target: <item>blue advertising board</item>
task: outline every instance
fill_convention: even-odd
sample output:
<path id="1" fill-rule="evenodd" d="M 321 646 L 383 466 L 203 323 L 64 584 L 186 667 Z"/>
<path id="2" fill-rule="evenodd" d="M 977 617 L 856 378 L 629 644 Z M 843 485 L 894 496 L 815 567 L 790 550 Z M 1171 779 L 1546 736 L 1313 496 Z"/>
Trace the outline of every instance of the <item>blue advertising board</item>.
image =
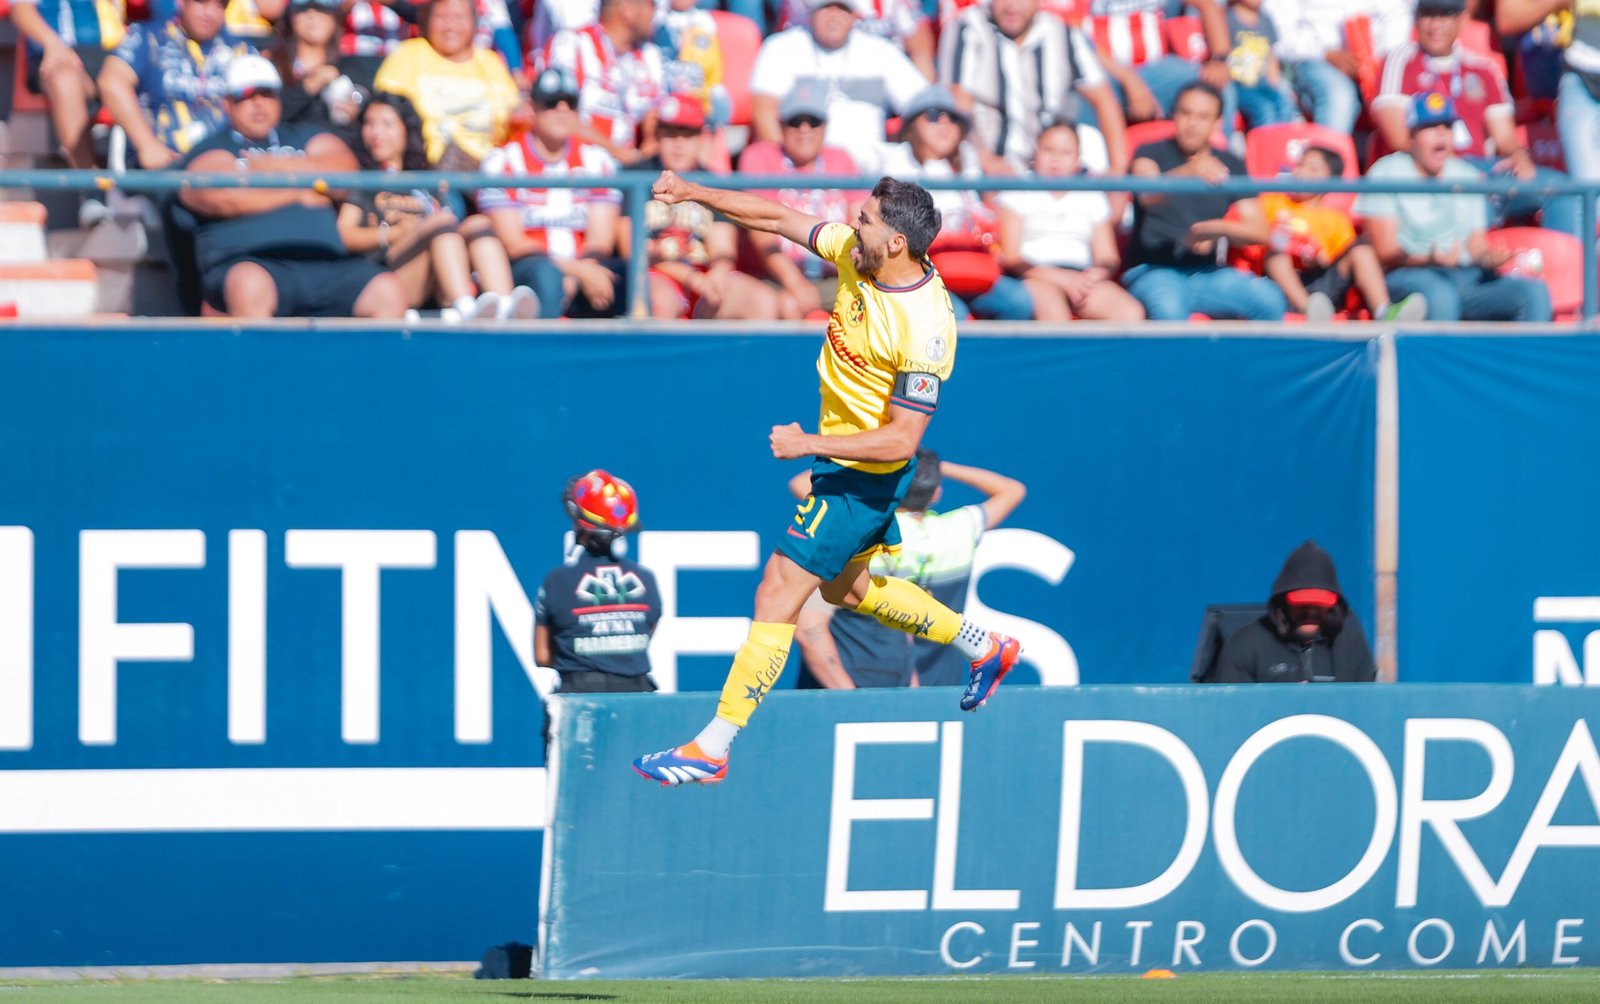
<path id="1" fill-rule="evenodd" d="M 634 776 L 628 759 L 693 735 L 714 706 L 708 694 L 559 697 L 556 809 L 547 839 L 544 973 L 555 978 L 821 976 L 980 973 L 1103 973 L 1268 969 L 1461 969 L 1600 964 L 1600 760 L 1592 731 L 1600 718 L 1600 692 L 1565 693 L 1531 686 L 1161 687 L 1018 688 L 1005 685 L 977 714 L 962 714 L 948 689 L 772 694 L 733 747 L 727 778 L 713 790 L 668 790 Z"/>
<path id="2" fill-rule="evenodd" d="M 1594 504 L 1600 469 L 1600 335 L 1494 337 L 1428 335 L 1401 337 L 1397 342 L 1400 406 L 1400 552 L 1398 653 L 1400 678 L 1409 681 L 1490 681 L 1600 685 L 1600 524 Z"/>
<path id="3" fill-rule="evenodd" d="M 636 554 L 658 572 L 666 615 L 650 653 L 664 690 L 716 688 L 744 631 L 761 563 L 793 509 L 784 484 L 799 467 L 771 459 L 766 433 L 773 424 L 815 422 L 817 333 L 562 332 L 553 334 L 136 326 L 6 330 L 0 345 L 0 763 L 0 965 L 477 958 L 487 944 L 532 937 L 544 785 L 540 695 L 550 676 L 533 665 L 531 601 L 546 571 L 563 558 L 559 489 L 570 475 L 601 465 L 632 481 L 643 500 Z M 1184 679 L 1204 604 L 1262 598 L 1285 554 L 1309 536 L 1334 553 L 1355 609 L 1371 623 L 1374 350 L 1369 342 L 1307 339 L 969 337 L 927 443 L 948 457 L 1022 478 L 1031 494 L 1006 527 L 986 537 L 969 612 L 1024 639 L 1030 654 L 1014 681 L 1168 683 Z"/>

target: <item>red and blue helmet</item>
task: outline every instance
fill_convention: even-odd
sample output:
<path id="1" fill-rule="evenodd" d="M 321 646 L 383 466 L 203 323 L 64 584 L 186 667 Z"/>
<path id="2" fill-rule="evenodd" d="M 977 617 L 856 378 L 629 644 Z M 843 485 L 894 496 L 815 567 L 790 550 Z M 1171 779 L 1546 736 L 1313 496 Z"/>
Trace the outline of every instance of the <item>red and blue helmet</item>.
<path id="1" fill-rule="evenodd" d="M 595 469 L 571 479 L 563 492 L 563 503 L 567 513 L 578 527 L 615 535 L 625 534 L 638 529 L 639 523 L 637 496 L 630 484 L 601 469 Z"/>

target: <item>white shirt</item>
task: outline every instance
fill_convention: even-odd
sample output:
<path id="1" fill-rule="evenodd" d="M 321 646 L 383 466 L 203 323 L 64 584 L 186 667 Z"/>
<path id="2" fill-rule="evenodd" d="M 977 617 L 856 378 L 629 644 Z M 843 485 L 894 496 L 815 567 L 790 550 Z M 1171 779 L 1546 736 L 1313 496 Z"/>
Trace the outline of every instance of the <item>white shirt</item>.
<path id="1" fill-rule="evenodd" d="M 1347 49 L 1344 29 L 1346 19 L 1364 14 L 1370 19 L 1374 52 L 1379 58 L 1411 39 L 1413 21 L 1413 4 L 1407 0 L 1263 0 L 1262 11 L 1271 20 L 1280 37 L 1273 50 L 1280 60 L 1287 62 L 1322 60 L 1326 51 Z"/>
<path id="2" fill-rule="evenodd" d="M 750 93 L 781 99 L 804 82 L 822 89 L 828 94 L 826 144 L 845 148 L 865 171 L 871 173 L 884 138 L 886 120 L 929 84 L 901 50 L 880 38 L 852 29 L 844 44 L 834 51 L 821 48 L 807 29 L 795 27 L 771 36 L 762 44 L 751 73 Z"/>
<path id="3" fill-rule="evenodd" d="M 901 180 L 953 180 L 959 176 L 948 160 L 917 161 L 909 143 L 887 144 L 882 148 L 881 173 Z M 942 217 L 941 233 L 970 233 L 981 218 L 986 218 L 987 212 L 975 190 L 940 190 L 929 192 Z M 959 150 L 962 167 L 959 178 L 980 181 L 984 176 L 978 152 L 972 144 L 963 141 Z"/>
<path id="4" fill-rule="evenodd" d="M 1093 266 L 1092 236 L 1098 225 L 1110 219 L 1112 207 L 1104 192 L 1074 191 L 1055 193 L 1044 191 L 1008 191 L 998 194 L 999 203 L 1017 214 L 1022 219 L 1023 229 L 1020 257 L 1031 264 L 1050 265 L 1082 270 Z"/>

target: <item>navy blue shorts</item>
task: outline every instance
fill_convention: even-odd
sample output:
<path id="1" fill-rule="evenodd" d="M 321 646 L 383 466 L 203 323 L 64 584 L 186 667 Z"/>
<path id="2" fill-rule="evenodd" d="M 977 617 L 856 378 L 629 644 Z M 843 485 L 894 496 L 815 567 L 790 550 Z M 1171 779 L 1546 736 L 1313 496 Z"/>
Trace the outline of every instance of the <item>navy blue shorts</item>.
<path id="1" fill-rule="evenodd" d="M 822 458 L 813 462 L 810 494 L 800 505 L 776 548 L 807 571 L 827 581 L 835 578 L 856 558 L 869 558 L 879 550 L 898 551 L 901 539 L 894 515 L 915 474 L 916 462 L 914 458 L 897 470 L 881 474 L 864 472 Z"/>
<path id="2" fill-rule="evenodd" d="M 353 316 L 355 303 L 370 281 L 386 270 L 364 255 L 329 259 L 287 259 L 268 256 L 248 255 L 227 260 L 201 273 L 201 292 L 205 301 L 218 311 L 227 311 L 224 293 L 227 273 L 235 265 L 245 262 L 255 263 L 267 271 L 277 290 L 276 317 L 320 317 L 345 318 Z"/>

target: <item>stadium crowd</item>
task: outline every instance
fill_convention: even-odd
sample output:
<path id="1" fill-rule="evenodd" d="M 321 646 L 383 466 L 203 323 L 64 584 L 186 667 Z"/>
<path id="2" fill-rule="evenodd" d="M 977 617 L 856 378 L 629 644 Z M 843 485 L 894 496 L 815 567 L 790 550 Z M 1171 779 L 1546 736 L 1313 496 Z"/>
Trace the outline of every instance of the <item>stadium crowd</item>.
<path id="1" fill-rule="evenodd" d="M 1527 181 L 1600 177 L 1600 4 L 1558 0 L 725 0 L 725 9 L 683 0 L 0 0 L 22 41 L 22 85 L 45 98 L 63 159 L 71 168 L 393 172 L 393 191 L 190 193 L 157 207 L 184 304 L 194 311 L 240 316 L 392 316 L 432 309 L 448 320 L 618 316 L 634 259 L 648 263 L 648 310 L 654 318 L 778 319 L 811 317 L 833 301 L 831 267 L 781 238 L 754 240 L 695 205 L 646 205 L 644 255 L 633 257 L 620 194 L 606 180 L 622 169 L 796 177 L 773 197 L 804 211 L 847 222 L 864 193 L 807 187 L 804 174 L 972 181 L 971 188 L 935 193 L 945 224 L 931 252 L 962 314 L 1009 321 L 1342 318 L 1539 321 L 1573 314 L 1577 302 L 1545 266 L 1582 257 L 1579 199 L 1439 194 L 1305 195 L 1293 182 L 1341 177 L 1457 180 L 1502 173 Z M 1286 192 L 1255 197 L 992 190 L 995 177 L 1284 177 Z M 406 170 L 483 172 L 482 191 L 425 192 L 407 183 Z M 79 216 L 88 227 L 110 212 L 92 193 Z M 548 188 L 544 177 L 579 177 L 590 187 Z M 112 127 L 108 145 L 94 142 L 96 115 Z"/>

